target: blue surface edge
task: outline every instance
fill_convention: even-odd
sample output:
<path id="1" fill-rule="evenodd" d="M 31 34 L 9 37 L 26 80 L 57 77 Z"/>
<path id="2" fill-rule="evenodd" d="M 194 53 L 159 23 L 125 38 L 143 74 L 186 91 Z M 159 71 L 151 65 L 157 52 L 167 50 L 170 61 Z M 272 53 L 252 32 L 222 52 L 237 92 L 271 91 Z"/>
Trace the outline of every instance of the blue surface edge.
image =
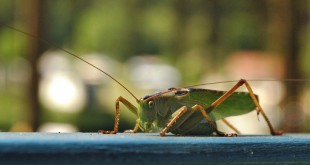
<path id="1" fill-rule="evenodd" d="M 214 136 L 208 137 L 180 136 L 170 135 L 162 137 L 154 133 L 146 133 L 128 134 L 122 133 L 114 135 L 106 135 L 95 133 L 10 133 L 0 132 L 0 164 L 79 164 L 123 164 L 127 162 L 131 164 L 199 164 L 213 163 L 216 164 L 237 163 L 235 164 L 244 163 L 310 163 L 310 134 L 286 134 L 282 136 L 258 135 L 243 135 L 235 137 L 218 137 Z"/>

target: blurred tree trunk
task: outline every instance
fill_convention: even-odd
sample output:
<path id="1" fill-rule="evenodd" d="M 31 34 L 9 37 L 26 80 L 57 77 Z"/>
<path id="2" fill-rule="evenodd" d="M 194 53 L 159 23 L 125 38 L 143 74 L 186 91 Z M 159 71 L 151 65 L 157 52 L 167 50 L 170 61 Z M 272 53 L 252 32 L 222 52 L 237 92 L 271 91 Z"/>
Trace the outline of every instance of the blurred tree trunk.
<path id="1" fill-rule="evenodd" d="M 176 23 L 173 28 L 174 30 L 173 38 L 172 43 L 173 51 L 173 55 L 177 57 L 185 53 L 186 49 L 187 41 L 186 32 L 187 20 L 188 18 L 190 1 L 184 0 L 175 0 L 173 4 L 175 12 L 176 18 Z"/>
<path id="2" fill-rule="evenodd" d="M 210 39 L 208 44 L 211 45 L 211 50 L 210 50 L 212 58 L 212 60 L 214 60 L 215 61 L 210 64 L 214 65 L 211 67 L 217 69 L 219 63 L 220 65 L 222 59 L 219 52 L 219 35 L 220 27 L 221 11 L 219 2 L 216 0 L 210 0 L 210 2 L 209 2 L 211 7 L 210 14 L 211 22 L 210 27 L 211 25 L 210 35 Z"/>
<path id="3" fill-rule="evenodd" d="M 290 8 L 291 12 L 291 18 L 290 16 L 291 22 L 290 35 L 288 39 L 289 45 L 288 49 L 287 62 L 287 78 L 302 78 L 300 67 L 300 55 L 301 51 L 300 44 L 301 39 L 300 37 L 303 24 L 302 20 L 304 16 L 304 13 L 307 2 L 304 0 L 295 1 L 297 0 L 291 0 Z M 287 95 L 285 101 L 286 106 L 285 111 L 285 128 L 287 132 L 300 132 L 302 124 L 303 118 L 303 112 L 302 107 L 298 103 L 300 95 L 302 91 L 302 84 L 298 83 L 298 84 L 292 82 L 287 84 Z"/>
<path id="4" fill-rule="evenodd" d="M 41 45 L 38 40 L 30 40 L 28 53 L 27 51 L 29 61 L 31 66 L 31 75 L 28 90 L 28 105 L 30 121 L 32 127 L 35 132 L 38 129 L 39 125 L 40 107 L 38 95 L 39 81 L 40 78 L 37 66 L 38 66 L 38 61 L 40 54 L 42 54 L 44 50 L 45 49 L 39 46 Z M 37 0 L 31 0 L 29 1 L 25 1 L 23 6 L 25 11 L 25 23 L 28 29 L 29 33 L 30 33 L 36 36 L 42 36 L 43 32 L 42 22 L 39 22 L 40 18 L 39 17 L 43 15 L 43 2 L 45 1 Z"/>
<path id="5" fill-rule="evenodd" d="M 268 8 L 268 21 L 267 28 L 268 32 L 267 43 L 267 47 L 268 49 L 279 53 L 285 55 L 287 70 L 285 78 L 302 78 L 299 65 L 300 59 L 300 38 L 299 38 L 302 26 L 302 19 L 304 10 L 303 10 L 306 5 L 306 1 L 302 0 L 298 1 L 294 0 L 266 0 Z M 301 132 L 301 124 L 303 111 L 299 105 L 298 101 L 301 91 L 302 84 L 298 83 L 289 82 L 286 86 L 286 95 L 282 105 L 284 108 L 284 128 L 285 132 Z"/>

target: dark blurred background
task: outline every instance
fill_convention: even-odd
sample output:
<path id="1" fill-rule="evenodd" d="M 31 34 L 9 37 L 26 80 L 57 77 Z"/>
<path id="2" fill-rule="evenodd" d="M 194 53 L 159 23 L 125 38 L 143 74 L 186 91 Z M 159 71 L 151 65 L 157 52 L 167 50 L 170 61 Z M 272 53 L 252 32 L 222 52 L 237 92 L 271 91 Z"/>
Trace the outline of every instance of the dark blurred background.
<path id="1" fill-rule="evenodd" d="M 101 129 L 109 130 L 113 129 L 115 110 L 115 101 L 120 94 L 135 104 L 135 100 L 123 89 L 109 78 L 87 64 L 54 47 L 39 40 L 8 28 L 4 24 L 17 28 L 74 53 L 108 72 L 125 85 L 138 97 L 171 87 L 177 87 L 202 83 L 230 80 L 237 80 L 241 78 L 265 80 L 295 78 L 310 79 L 309 26 L 310 3 L 306 0 L 240 0 L 236 1 L 222 0 L 199 0 L 195 1 L 177 0 L 160 0 L 154 1 L 132 0 L 127 1 L 115 0 L 65 0 L 0 0 L 0 88 L 0 130 L 4 131 L 91 132 Z M 276 128 L 283 129 L 287 132 L 309 132 L 310 113 L 309 109 L 310 89 L 310 82 L 262 81 L 251 83 L 255 92 L 260 96 L 260 102 Z M 254 110 L 253 113 L 228 119 L 244 133 L 269 133 L 262 117 L 259 123 Z M 121 130 L 133 128 L 136 117 L 122 106 L 120 125 Z M 227 90 L 235 84 L 226 82 L 225 84 L 207 85 L 202 87 L 222 90 Z M 221 129 L 227 130 L 219 121 Z"/>

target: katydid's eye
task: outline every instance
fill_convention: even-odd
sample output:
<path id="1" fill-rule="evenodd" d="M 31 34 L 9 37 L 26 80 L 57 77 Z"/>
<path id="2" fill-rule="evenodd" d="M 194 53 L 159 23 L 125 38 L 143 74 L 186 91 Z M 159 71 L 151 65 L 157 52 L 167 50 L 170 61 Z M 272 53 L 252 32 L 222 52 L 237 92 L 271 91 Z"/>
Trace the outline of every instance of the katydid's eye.
<path id="1" fill-rule="evenodd" d="M 150 101 L 148 102 L 149 108 L 153 108 L 154 104 L 154 102 L 152 101 Z"/>

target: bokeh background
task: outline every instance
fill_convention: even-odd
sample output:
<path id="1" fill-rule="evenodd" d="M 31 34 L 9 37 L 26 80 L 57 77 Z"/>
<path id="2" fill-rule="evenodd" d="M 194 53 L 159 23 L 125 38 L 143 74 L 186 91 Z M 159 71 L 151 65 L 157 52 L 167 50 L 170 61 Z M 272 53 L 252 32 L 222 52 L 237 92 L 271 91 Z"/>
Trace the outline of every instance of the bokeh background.
<path id="1" fill-rule="evenodd" d="M 309 108 L 310 91 L 309 87 L 310 83 L 310 44 L 309 26 L 310 0 L 240 0 L 236 1 L 222 0 L 160 0 L 154 1 L 132 0 L 127 1 L 115 0 L 111 1 L 107 0 L 0 0 L 0 131 L 91 132 L 101 129 L 109 130 L 113 129 L 115 110 L 115 100 L 121 95 L 135 104 L 135 100 L 123 89 L 108 77 L 89 65 L 57 48 L 61 47 L 74 53 L 112 75 L 132 91 L 138 98 L 167 88 L 230 80 L 237 80 L 241 78 L 266 80 L 273 79 L 307 79 L 308 81 L 297 82 L 277 81 L 273 82 L 267 81 L 251 82 L 254 92 L 259 95 L 261 104 L 275 127 L 288 132 L 309 132 L 310 112 Z M 244 133 L 268 133 L 265 121 L 254 112 L 249 114 L 227 119 Z M 133 129 L 136 117 L 121 105 L 120 130 Z M 235 83 L 220 83 L 201 87 L 228 91 Z M 4 25 L 11 26 L 38 37 L 27 36 Z M 224 126 L 219 122 L 220 129 L 230 131 Z"/>

